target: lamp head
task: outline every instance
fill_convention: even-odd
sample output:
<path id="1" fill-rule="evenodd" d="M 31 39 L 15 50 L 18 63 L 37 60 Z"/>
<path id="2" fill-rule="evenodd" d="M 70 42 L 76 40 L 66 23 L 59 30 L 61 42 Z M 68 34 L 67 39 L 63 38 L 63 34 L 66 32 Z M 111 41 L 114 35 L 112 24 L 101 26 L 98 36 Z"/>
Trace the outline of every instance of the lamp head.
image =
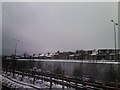
<path id="1" fill-rule="evenodd" d="M 113 22 L 113 20 L 110 21 Z"/>
<path id="2" fill-rule="evenodd" d="M 118 23 L 115 24 L 118 25 Z"/>

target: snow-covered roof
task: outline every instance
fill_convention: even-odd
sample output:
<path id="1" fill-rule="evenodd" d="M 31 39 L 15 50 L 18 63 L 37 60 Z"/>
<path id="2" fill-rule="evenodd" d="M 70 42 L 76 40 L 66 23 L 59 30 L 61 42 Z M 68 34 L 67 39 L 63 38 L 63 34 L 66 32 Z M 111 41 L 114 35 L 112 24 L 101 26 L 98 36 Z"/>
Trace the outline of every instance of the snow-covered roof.
<path id="1" fill-rule="evenodd" d="M 45 54 L 46 57 L 52 57 L 52 56 L 51 52 L 50 54 Z"/>
<path id="2" fill-rule="evenodd" d="M 97 53 L 95 52 L 90 55 L 97 55 Z"/>
<path id="3" fill-rule="evenodd" d="M 38 57 L 38 55 L 34 55 L 33 57 Z"/>
<path id="4" fill-rule="evenodd" d="M 115 53 L 111 53 L 108 55 L 115 55 Z"/>
<path id="5" fill-rule="evenodd" d="M 73 54 L 68 56 L 71 56 L 69 57 L 75 56 Z"/>
<path id="6" fill-rule="evenodd" d="M 82 54 L 77 54 L 74 56 L 80 56 Z"/>
<path id="7" fill-rule="evenodd" d="M 42 55 L 38 55 L 42 57 L 43 56 L 45 56 L 45 54 L 40 54 Z"/>
<path id="8" fill-rule="evenodd" d="M 58 55 L 58 53 L 56 52 L 54 53 L 52 54 L 54 55 Z"/>
<path id="9" fill-rule="evenodd" d="M 90 55 L 97 55 L 98 54 L 97 51 L 92 51 L 94 52 Z"/>
<path id="10" fill-rule="evenodd" d="M 51 56 L 54 54 L 50 53 Z"/>

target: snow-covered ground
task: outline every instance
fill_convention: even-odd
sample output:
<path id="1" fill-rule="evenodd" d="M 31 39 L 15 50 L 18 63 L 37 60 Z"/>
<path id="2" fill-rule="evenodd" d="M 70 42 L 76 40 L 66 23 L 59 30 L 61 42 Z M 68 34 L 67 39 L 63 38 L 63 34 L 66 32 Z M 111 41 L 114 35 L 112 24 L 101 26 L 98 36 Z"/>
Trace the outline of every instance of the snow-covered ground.
<path id="1" fill-rule="evenodd" d="M 25 75 L 22 81 L 20 81 L 22 76 L 17 74 L 16 73 L 14 78 L 11 76 L 13 75 L 8 72 L 7 76 L 4 72 L 2 76 L 2 81 L 3 85 L 7 85 L 8 87 L 15 88 L 20 88 L 20 90 L 24 89 L 25 87 L 26 89 L 26 90 L 30 88 L 34 89 L 32 90 L 47 88 L 45 89 L 49 89 L 50 85 L 50 82 L 47 82 L 39 79 L 35 80 L 35 82 L 33 85 L 33 78 L 26 76 Z M 52 84 L 52 88 L 53 90 L 57 88 L 61 88 L 62 90 L 62 86 L 61 85 L 57 85 L 53 83 Z M 71 88 L 72 89 L 69 88 L 68 90 L 75 90 Z M 64 88 L 66 88 L 65 86 Z"/>
<path id="2" fill-rule="evenodd" d="M 27 85 L 25 85 L 24 83 L 20 84 L 19 81 L 15 82 L 16 80 L 14 80 L 12 79 L 12 80 L 9 79 L 3 76 L 2 76 L 2 84 L 8 87 L 10 87 L 10 88 L 19 88 L 20 90 L 24 88 L 28 88 L 28 89 L 33 87 L 27 86 Z M 13 81 L 12 80 L 13 80 Z"/>

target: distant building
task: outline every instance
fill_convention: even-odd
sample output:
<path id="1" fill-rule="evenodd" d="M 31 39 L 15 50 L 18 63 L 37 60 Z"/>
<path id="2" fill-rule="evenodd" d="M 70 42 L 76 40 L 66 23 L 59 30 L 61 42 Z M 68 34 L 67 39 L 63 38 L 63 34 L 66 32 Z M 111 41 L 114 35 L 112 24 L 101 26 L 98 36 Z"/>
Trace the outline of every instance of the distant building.
<path id="1" fill-rule="evenodd" d="M 119 60 L 120 58 L 120 49 L 116 49 L 116 55 L 115 53 L 115 49 L 101 49 L 95 50 L 96 49 L 92 50 L 76 50 L 75 52 L 67 51 L 69 52 L 62 51 L 58 51 L 53 53 L 39 54 L 38 55 L 36 54 L 30 55 L 25 52 L 24 54 L 19 56 L 17 54 L 15 58 L 17 59 L 21 58 L 22 59 L 67 59 L 82 60 Z M 13 55 L 9 56 L 2 56 L 2 59 L 11 59 L 15 56 Z"/>
<path id="2" fill-rule="evenodd" d="M 45 54 L 41 54 L 40 56 L 39 54 L 39 59 L 46 59 L 46 58 Z"/>
<path id="3" fill-rule="evenodd" d="M 91 54 L 91 60 L 97 60 L 97 57 L 98 51 L 94 49 Z"/>
<path id="4" fill-rule="evenodd" d="M 116 56 L 115 53 L 115 49 L 100 49 L 98 50 L 97 59 L 99 60 L 103 60 L 101 59 L 108 60 L 115 60 L 115 58 L 118 59 L 120 58 L 120 49 L 117 49 L 116 52 Z"/>

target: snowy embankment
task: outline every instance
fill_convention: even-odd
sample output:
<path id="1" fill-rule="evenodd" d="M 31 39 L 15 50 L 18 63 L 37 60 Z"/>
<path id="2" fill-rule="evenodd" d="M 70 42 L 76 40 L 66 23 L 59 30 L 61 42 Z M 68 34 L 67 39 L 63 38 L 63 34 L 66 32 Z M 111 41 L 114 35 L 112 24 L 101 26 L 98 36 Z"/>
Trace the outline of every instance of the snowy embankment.
<path id="1" fill-rule="evenodd" d="M 105 64 L 120 64 L 120 62 L 116 62 L 113 60 L 66 60 L 52 59 L 18 59 L 16 60 L 25 61 L 29 61 L 27 60 L 36 61 L 47 61 L 51 62 L 49 61 L 54 62 L 70 62 L 73 63 L 71 62 L 76 63 L 92 63 Z"/>
<path id="2" fill-rule="evenodd" d="M 34 85 L 23 82 L 19 81 L 19 80 L 11 78 L 12 77 L 8 77 L 4 75 L 2 75 L 2 84 L 10 88 L 19 88 L 20 90 L 24 88 L 29 89 L 31 89 L 36 90 L 41 88 Z"/>
<path id="3" fill-rule="evenodd" d="M 48 87 L 48 90 L 50 86 L 50 82 L 46 82 L 39 79 L 36 80 L 34 84 L 33 83 L 33 78 L 25 76 L 24 77 L 22 81 L 20 81 L 22 76 L 17 74 L 15 74 L 15 78 L 12 78 L 12 75 L 9 71 L 7 75 L 4 73 L 3 72 L 2 79 L 2 84 L 8 87 L 13 88 L 19 88 L 20 90 L 23 89 L 28 89 L 29 90 L 31 88 L 34 90 L 45 88 L 47 89 Z M 57 85 L 53 83 L 52 86 L 53 90 L 55 88 L 61 88 L 62 90 L 62 86 L 61 85 Z"/>

